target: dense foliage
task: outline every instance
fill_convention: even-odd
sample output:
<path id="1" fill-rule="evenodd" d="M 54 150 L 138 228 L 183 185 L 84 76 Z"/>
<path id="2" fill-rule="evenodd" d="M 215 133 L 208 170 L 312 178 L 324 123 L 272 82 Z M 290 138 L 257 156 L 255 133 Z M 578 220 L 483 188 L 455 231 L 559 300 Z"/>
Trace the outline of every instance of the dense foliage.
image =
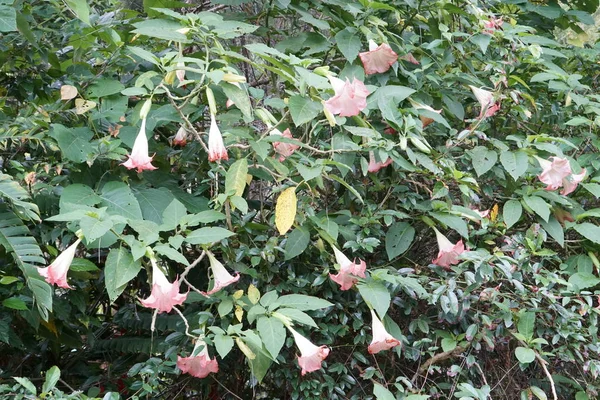
<path id="1" fill-rule="evenodd" d="M 115 0 L 13 1 L 0 1 L 0 299 L 0 394 L 14 398 L 379 399 L 592 399 L 598 396 L 600 365 L 598 334 L 600 283 L 600 184 L 599 1 L 457 0 L 223 0 L 193 4 L 164 0 L 129 2 Z"/>

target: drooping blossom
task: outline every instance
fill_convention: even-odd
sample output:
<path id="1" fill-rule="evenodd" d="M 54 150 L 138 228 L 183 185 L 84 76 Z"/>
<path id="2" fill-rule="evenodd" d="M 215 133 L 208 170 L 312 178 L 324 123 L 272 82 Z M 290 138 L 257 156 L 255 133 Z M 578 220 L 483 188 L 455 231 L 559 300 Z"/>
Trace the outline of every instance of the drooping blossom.
<path id="1" fill-rule="evenodd" d="M 552 161 L 545 160 L 537 158 L 543 170 L 542 172 L 538 177 L 543 183 L 547 184 L 546 190 L 555 190 L 562 186 L 563 188 L 560 193 L 563 195 L 567 195 L 574 191 L 578 185 L 584 178 L 587 172 L 585 168 L 578 174 L 573 174 L 569 161 L 565 158 L 551 157 Z"/>
<path id="2" fill-rule="evenodd" d="M 44 268 L 38 267 L 38 271 L 41 276 L 45 278 L 46 282 L 50 284 L 55 284 L 61 288 L 72 289 L 67 282 L 67 274 L 71 264 L 72 264 L 74 258 L 77 245 L 82 241 L 78 239 L 59 255 L 49 266 Z"/>
<path id="3" fill-rule="evenodd" d="M 500 104 L 495 101 L 493 93 L 484 89 L 479 88 L 469 85 L 470 88 L 480 104 L 481 108 L 480 114 L 478 118 L 490 117 L 494 115 L 500 108 Z"/>
<path id="4" fill-rule="evenodd" d="M 140 173 L 144 170 L 153 170 L 158 169 L 151 164 L 153 157 L 150 157 L 148 153 L 148 141 L 146 135 L 146 118 L 143 117 L 140 130 L 136 138 L 130 155 L 128 155 L 129 158 L 126 162 L 122 163 L 126 168 L 131 169 L 137 168 L 137 172 Z"/>
<path id="5" fill-rule="evenodd" d="M 361 111 L 367 107 L 367 103 L 366 99 L 369 93 L 369 92 L 364 83 L 354 77 L 352 82 L 348 79 L 345 81 L 335 77 L 331 76 L 329 78 L 335 92 L 334 96 L 325 102 L 325 106 L 332 114 L 344 117 L 354 116 L 358 115 Z"/>
<path id="6" fill-rule="evenodd" d="M 298 363 L 301 368 L 301 375 L 303 376 L 307 373 L 321 369 L 321 363 L 329 355 L 330 349 L 326 346 L 317 346 L 312 343 L 306 338 L 297 332 L 292 328 L 288 326 L 288 328 L 291 332 L 294 338 L 296 345 L 299 349 L 301 354 L 298 358 Z"/>
<path id="7" fill-rule="evenodd" d="M 369 151 L 369 157 L 368 172 L 374 173 L 387 166 L 391 164 L 392 164 L 393 160 L 389 158 L 384 162 L 378 162 L 376 159 L 373 151 Z"/>
<path id="8" fill-rule="evenodd" d="M 173 283 L 170 283 L 165 275 L 158 266 L 155 259 L 151 256 L 150 260 L 152 265 L 152 290 L 150 295 L 147 299 L 139 300 L 144 307 L 156 309 L 160 313 L 164 312 L 169 313 L 175 305 L 180 305 L 187 299 L 187 293 L 179 293 L 179 283 L 177 278 Z"/>
<path id="9" fill-rule="evenodd" d="M 186 72 L 184 68 L 185 66 L 186 65 L 182 62 L 177 62 L 176 76 L 181 84 L 185 79 Z"/>
<path id="10" fill-rule="evenodd" d="M 443 267 L 448 267 L 451 265 L 458 264 L 459 262 L 458 258 L 460 254 L 464 252 L 465 248 L 462 239 L 458 242 L 456 244 L 452 244 L 444 235 L 434 228 L 438 244 L 439 250 L 437 258 L 432 261 L 432 263 Z"/>
<path id="11" fill-rule="evenodd" d="M 213 162 L 223 160 L 228 160 L 228 154 L 224 144 L 222 135 L 217 125 L 216 120 L 214 114 L 210 114 L 211 121 L 208 138 L 208 149 L 209 153 L 208 158 L 210 162 Z"/>
<path id="12" fill-rule="evenodd" d="M 409 98 L 409 101 L 414 108 L 417 109 L 421 109 L 429 111 L 434 113 L 441 114 L 442 110 L 442 109 L 437 110 L 429 106 L 415 101 Z M 434 122 L 434 119 L 428 117 L 423 115 L 420 115 L 420 119 L 424 128 L 426 127 L 433 122 Z"/>
<path id="13" fill-rule="evenodd" d="M 196 344 L 195 348 L 201 345 L 204 345 L 204 347 L 197 356 L 183 357 L 178 356 L 177 366 L 183 373 L 187 373 L 198 378 L 205 378 L 211 373 L 217 373 L 219 369 L 218 364 L 216 359 L 211 359 L 205 342 L 199 340 Z"/>
<path id="14" fill-rule="evenodd" d="M 173 140 L 173 145 L 177 145 L 178 146 L 183 147 L 186 145 L 187 141 L 187 132 L 183 125 L 178 130 Z"/>
<path id="15" fill-rule="evenodd" d="M 384 73 L 398 60 L 398 56 L 391 48 L 388 44 L 384 43 L 378 46 L 373 40 L 369 40 L 369 51 L 359 53 L 359 56 L 362 62 L 366 74 L 369 75 L 377 73 Z"/>
<path id="16" fill-rule="evenodd" d="M 207 292 L 200 292 L 207 297 L 217 292 L 223 288 L 233 283 L 238 281 L 240 277 L 238 272 L 236 276 L 232 276 L 226 269 L 221 262 L 218 261 L 211 253 L 207 251 L 211 269 L 213 274 L 214 284 L 213 288 Z"/>
<path id="17" fill-rule="evenodd" d="M 300 146 L 292 143 L 280 142 L 273 142 L 273 147 L 276 153 L 280 154 L 279 161 L 282 162 L 288 157 L 292 155 Z M 293 139 L 290 129 L 288 128 L 282 132 L 277 129 L 273 129 L 270 133 L 270 135 L 279 135 L 285 138 Z"/>
<path id="18" fill-rule="evenodd" d="M 400 59 L 416 65 L 418 65 L 420 64 L 418 60 L 415 58 L 413 54 L 409 52 L 403 56 L 400 57 Z"/>
<path id="19" fill-rule="evenodd" d="M 341 267 L 337 275 L 330 274 L 330 278 L 341 286 L 340 290 L 348 290 L 358 281 L 358 277 L 365 278 L 366 264 L 362 259 L 359 264 L 351 261 L 339 250 L 335 247 L 333 247 L 334 252 L 337 264 Z"/>
<path id="20" fill-rule="evenodd" d="M 376 354 L 381 351 L 390 349 L 396 346 L 400 345 L 400 341 L 388 333 L 385 328 L 381 320 L 377 316 L 374 310 L 371 310 L 372 322 L 372 330 L 373 338 L 368 348 L 368 352 L 371 354 Z"/>
<path id="21" fill-rule="evenodd" d="M 497 30 L 502 28 L 503 22 L 502 18 L 498 18 L 490 17 L 489 19 L 484 21 L 484 25 L 485 29 L 484 32 L 491 34 L 492 34 Z"/>

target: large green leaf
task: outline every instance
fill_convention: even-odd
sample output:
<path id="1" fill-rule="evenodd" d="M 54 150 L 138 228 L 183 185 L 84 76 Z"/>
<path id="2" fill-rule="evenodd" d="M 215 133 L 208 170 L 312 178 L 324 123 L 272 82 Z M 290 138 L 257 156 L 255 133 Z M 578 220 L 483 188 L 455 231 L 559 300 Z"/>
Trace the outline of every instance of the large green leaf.
<path id="1" fill-rule="evenodd" d="M 541 197 L 535 196 L 523 196 L 523 200 L 525 204 L 545 221 L 547 222 L 550 215 L 550 206 Z"/>
<path id="2" fill-rule="evenodd" d="M 105 284 L 109 297 L 111 303 L 117 299 L 124 290 L 128 282 L 137 276 L 141 268 L 140 260 L 134 261 L 132 256 L 128 249 L 121 247 L 117 249 L 111 249 L 107 257 L 104 270 L 105 280 Z"/>
<path id="3" fill-rule="evenodd" d="M 89 155 L 94 152 L 94 147 L 90 142 L 93 137 L 93 133 L 88 127 L 68 128 L 60 124 L 53 124 L 51 129 L 50 136 L 56 139 L 64 158 L 68 160 L 80 163 L 87 161 Z"/>
<path id="4" fill-rule="evenodd" d="M 193 231 L 186 237 L 185 241 L 191 244 L 201 245 L 212 244 L 210 243 L 218 242 L 235 234 L 234 233 L 226 229 L 218 227 L 205 227 Z"/>
<path id="5" fill-rule="evenodd" d="M 302 227 L 298 227 L 291 232 L 288 236 L 284 249 L 285 253 L 285 260 L 289 260 L 301 254 L 305 251 L 307 247 L 310 242 L 310 234 L 307 229 Z"/>
<path id="6" fill-rule="evenodd" d="M 249 97 L 247 92 L 243 89 L 232 84 L 226 82 L 222 82 L 219 84 L 225 94 L 230 100 L 234 102 L 235 106 L 240 110 L 247 119 L 252 119 L 252 105 Z"/>
<path id="7" fill-rule="evenodd" d="M 323 299 L 311 296 L 298 294 L 292 294 L 279 297 L 276 301 L 279 306 L 283 306 L 296 309 L 302 311 L 306 311 L 322 309 L 328 307 L 333 306 L 333 304 Z"/>
<path id="8" fill-rule="evenodd" d="M 165 188 L 153 189 L 155 188 L 147 188 L 143 189 L 137 190 L 134 193 L 135 197 L 139 203 L 140 208 L 144 219 L 147 220 L 152 221 L 159 225 L 163 224 L 163 214 L 167 208 L 175 198 L 169 190 Z"/>
<path id="9" fill-rule="evenodd" d="M 385 285 L 378 281 L 370 280 L 365 283 L 359 284 L 357 286 L 361 295 L 367 304 L 371 306 L 379 314 L 380 318 L 384 317 L 391 303 L 391 296 Z"/>
<path id="10" fill-rule="evenodd" d="M 587 239 L 595 243 L 600 244 L 600 227 L 591 223 L 586 222 L 584 223 L 578 224 L 573 227 L 576 231 Z"/>
<path id="11" fill-rule="evenodd" d="M 313 120 L 321 113 L 322 109 L 322 105 L 319 103 L 304 97 L 297 95 L 295 95 L 290 97 L 288 106 L 293 120 L 296 126 L 299 126 L 305 123 L 309 122 Z"/>
<path id="12" fill-rule="evenodd" d="M 519 179 L 526 171 L 528 166 L 528 157 L 526 153 L 521 151 L 511 152 L 513 151 L 506 151 L 501 153 L 500 160 L 502 164 L 505 169 L 511 176 L 515 181 Z"/>
<path id="13" fill-rule="evenodd" d="M 472 156 L 471 157 L 472 164 L 478 176 L 481 176 L 491 169 L 497 162 L 498 158 L 496 151 L 490 150 L 483 146 L 477 146 L 468 153 Z"/>
<path id="14" fill-rule="evenodd" d="M 102 198 L 101 205 L 106 206 L 109 214 L 114 215 L 119 215 L 129 219 L 138 220 L 143 219 L 139 203 L 129 187 L 129 186 L 122 182 L 113 181 L 105 184 L 102 189 L 100 197 Z"/>
<path id="15" fill-rule="evenodd" d="M 0 4 L 0 32 L 9 32 L 17 30 L 17 23 L 16 19 L 17 17 L 15 8 L 10 5 Z"/>
<path id="16" fill-rule="evenodd" d="M 86 24 L 90 26 L 90 9 L 87 0 L 65 0 L 65 1 L 71 10 L 75 15 L 79 19 Z"/>
<path id="17" fill-rule="evenodd" d="M 274 359 L 278 356 L 280 351 L 284 344 L 286 336 L 286 331 L 282 323 L 279 319 L 271 317 L 263 316 L 258 319 L 257 324 L 257 329 L 265 347 Z"/>
<path id="18" fill-rule="evenodd" d="M 409 248 L 415 237 L 415 229 L 406 222 L 399 222 L 392 225 L 387 232 L 385 240 L 386 252 L 390 261 L 405 252 Z"/>
<path id="19" fill-rule="evenodd" d="M 338 48 L 345 58 L 348 63 L 352 63 L 356 58 L 361 48 L 361 42 L 358 33 L 357 29 L 352 27 L 348 27 L 338 32 L 335 36 L 335 38 Z"/>
<path id="20" fill-rule="evenodd" d="M 508 200 L 503 207 L 503 219 L 507 227 L 508 228 L 512 227 L 521 217 L 522 213 L 522 207 L 520 202 L 516 200 Z"/>

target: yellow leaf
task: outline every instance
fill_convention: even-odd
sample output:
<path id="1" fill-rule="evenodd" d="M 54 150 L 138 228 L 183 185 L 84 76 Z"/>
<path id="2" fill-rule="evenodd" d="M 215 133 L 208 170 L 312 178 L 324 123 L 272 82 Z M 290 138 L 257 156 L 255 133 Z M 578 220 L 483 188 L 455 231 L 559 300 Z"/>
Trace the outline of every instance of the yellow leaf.
<path id="1" fill-rule="evenodd" d="M 291 187 L 284 190 L 278 197 L 275 209 L 275 223 L 280 235 L 284 235 L 292 226 L 294 222 L 297 210 L 297 198 L 295 193 L 296 187 Z"/>
<path id="2" fill-rule="evenodd" d="M 256 356 L 249 347 L 245 344 L 241 338 L 237 337 L 235 340 L 237 344 L 241 351 L 245 354 L 248 359 L 253 360 L 257 357 Z"/>
<path id="3" fill-rule="evenodd" d="M 240 289 L 235 292 L 234 291 L 233 298 L 236 300 L 240 299 L 243 296 L 244 292 L 244 291 Z"/>
<path id="4" fill-rule="evenodd" d="M 85 99 L 83 99 L 79 98 L 75 100 L 75 106 L 76 114 L 80 115 L 85 113 L 91 109 L 95 108 L 97 104 L 96 102 L 83 100 Z"/>
<path id="5" fill-rule="evenodd" d="M 74 98 L 77 96 L 78 92 L 76 87 L 69 85 L 63 85 L 60 89 L 61 96 L 61 100 L 69 100 Z"/>
<path id="6" fill-rule="evenodd" d="M 495 204 L 492 208 L 492 209 L 490 213 L 490 220 L 493 222 L 495 222 L 497 218 L 499 210 L 499 208 L 498 204 Z"/>
<path id="7" fill-rule="evenodd" d="M 257 304 L 260 298 L 260 291 L 252 284 L 251 283 L 248 289 L 248 297 L 252 304 Z"/>
<path id="8" fill-rule="evenodd" d="M 239 322 L 242 322 L 242 319 L 244 312 L 243 308 L 241 306 L 237 305 L 235 311 L 235 315 Z"/>

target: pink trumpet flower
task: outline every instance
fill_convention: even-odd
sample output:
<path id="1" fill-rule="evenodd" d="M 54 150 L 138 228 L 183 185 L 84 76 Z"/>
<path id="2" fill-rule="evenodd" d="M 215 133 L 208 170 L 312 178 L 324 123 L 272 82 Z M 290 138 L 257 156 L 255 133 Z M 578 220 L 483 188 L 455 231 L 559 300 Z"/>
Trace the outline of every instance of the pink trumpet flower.
<path id="1" fill-rule="evenodd" d="M 299 349 L 301 354 L 298 358 L 298 363 L 301 368 L 301 375 L 303 376 L 307 373 L 319 370 L 322 367 L 321 362 L 329 355 L 330 349 L 326 346 L 316 346 L 303 336 L 290 327 L 288 327 L 294 338 L 296 345 Z"/>
<path id="2" fill-rule="evenodd" d="M 494 115 L 500 108 L 500 104 L 495 101 L 493 93 L 489 91 L 469 85 L 470 88 L 480 104 L 481 108 L 480 114 L 478 118 L 490 117 Z"/>
<path id="3" fill-rule="evenodd" d="M 381 320 L 380 321 L 375 312 L 371 309 L 373 338 L 368 348 L 368 352 L 371 354 L 375 354 L 381 351 L 387 350 L 399 345 L 400 345 L 400 341 L 388 333 L 385 328 Z"/>
<path id="4" fill-rule="evenodd" d="M 128 155 L 129 158 L 126 162 L 122 163 L 126 168 L 131 169 L 137 168 L 138 173 L 140 173 L 144 170 L 153 170 L 158 169 L 151 164 L 153 157 L 150 157 L 148 153 L 148 141 L 146 135 L 146 118 L 143 117 L 140 130 L 136 138 L 130 155 Z"/>
<path id="5" fill-rule="evenodd" d="M 330 278 L 341 286 L 340 289 L 344 291 L 349 289 L 358 281 L 358 277 L 365 278 L 366 264 L 362 259 L 359 264 L 351 261 L 339 250 L 335 246 L 333 248 L 336 259 L 336 263 L 340 265 L 340 269 L 337 275 L 330 274 Z"/>
<path id="6" fill-rule="evenodd" d="M 217 125 L 215 117 L 212 113 L 210 114 L 211 121 L 208 138 L 208 151 L 209 153 L 208 158 L 210 162 L 220 161 L 221 160 L 228 160 L 228 155 L 227 150 L 224 144 L 222 135 Z"/>
<path id="7" fill-rule="evenodd" d="M 72 289 L 67 282 L 67 274 L 74 258 L 76 249 L 81 240 L 82 239 L 78 239 L 59 255 L 48 267 L 42 268 L 38 267 L 38 271 L 41 276 L 45 278 L 46 282 L 52 285 L 55 284 L 59 287 L 67 289 Z"/>
<path id="8" fill-rule="evenodd" d="M 279 161 L 282 162 L 288 157 L 292 155 L 300 146 L 295 144 L 290 143 L 278 142 L 273 142 L 273 147 L 276 153 L 280 154 Z M 293 137 L 288 127 L 283 133 L 276 129 L 273 129 L 269 135 L 279 135 L 285 138 L 293 138 Z"/>
<path id="9" fill-rule="evenodd" d="M 368 172 L 374 173 L 387 166 L 391 164 L 392 164 L 393 160 L 389 158 L 384 162 L 378 162 L 375 157 L 374 152 L 370 151 L 369 153 L 369 157 Z"/>
<path id="10" fill-rule="evenodd" d="M 344 117 L 355 116 L 368 106 L 366 99 L 369 93 L 369 92 L 364 83 L 354 77 L 352 82 L 348 79 L 345 81 L 335 77 L 331 76 L 329 78 L 336 95 L 325 102 L 325 106 L 330 113 Z"/>
<path id="11" fill-rule="evenodd" d="M 140 301 L 144 307 L 157 309 L 159 314 L 164 312 L 169 313 L 175 305 L 180 305 L 187 299 L 187 293 L 179 293 L 179 283 L 177 278 L 173 283 L 170 283 L 165 275 L 158 266 L 154 258 L 150 258 L 153 269 L 152 276 L 152 288 L 151 295 L 146 299 Z"/>
<path id="12" fill-rule="evenodd" d="M 177 145 L 178 146 L 183 147 L 186 145 L 187 141 L 187 132 L 183 125 L 178 130 L 173 140 L 173 145 Z"/>
<path id="13" fill-rule="evenodd" d="M 236 276 L 232 276 L 226 269 L 221 262 L 218 261 L 211 253 L 207 251 L 211 269 L 213 274 L 214 284 L 213 288 L 207 292 L 200 292 L 207 297 L 217 292 L 223 288 L 233 283 L 238 281 L 240 277 L 238 272 Z"/>
<path id="14" fill-rule="evenodd" d="M 551 161 L 540 159 L 538 160 L 543 170 L 541 174 L 537 176 L 543 183 L 547 184 L 546 190 L 555 190 L 562 186 L 563 188 L 560 193 L 563 195 L 567 195 L 573 192 L 584 178 L 587 172 L 585 168 L 578 174 L 573 174 L 569 161 L 565 158 L 551 157 Z"/>
<path id="15" fill-rule="evenodd" d="M 462 239 L 454 245 L 442 234 L 438 230 L 434 228 L 438 244 L 439 250 L 437 258 L 432 261 L 433 264 L 444 267 L 448 267 L 459 263 L 458 256 L 465 251 L 465 248 Z"/>
<path id="16" fill-rule="evenodd" d="M 391 48 L 388 44 L 384 43 L 378 46 L 373 40 L 369 40 L 369 51 L 359 53 L 359 56 L 363 64 L 364 70 L 367 75 L 386 72 L 397 60 L 398 56 Z"/>
<path id="17" fill-rule="evenodd" d="M 198 378 L 205 378 L 211 373 L 217 373 L 219 369 L 217 360 L 210 358 L 206 344 L 200 340 L 196 347 L 199 345 L 204 345 L 203 349 L 197 356 L 183 357 L 178 356 L 177 366 L 183 373 L 187 373 Z"/>

